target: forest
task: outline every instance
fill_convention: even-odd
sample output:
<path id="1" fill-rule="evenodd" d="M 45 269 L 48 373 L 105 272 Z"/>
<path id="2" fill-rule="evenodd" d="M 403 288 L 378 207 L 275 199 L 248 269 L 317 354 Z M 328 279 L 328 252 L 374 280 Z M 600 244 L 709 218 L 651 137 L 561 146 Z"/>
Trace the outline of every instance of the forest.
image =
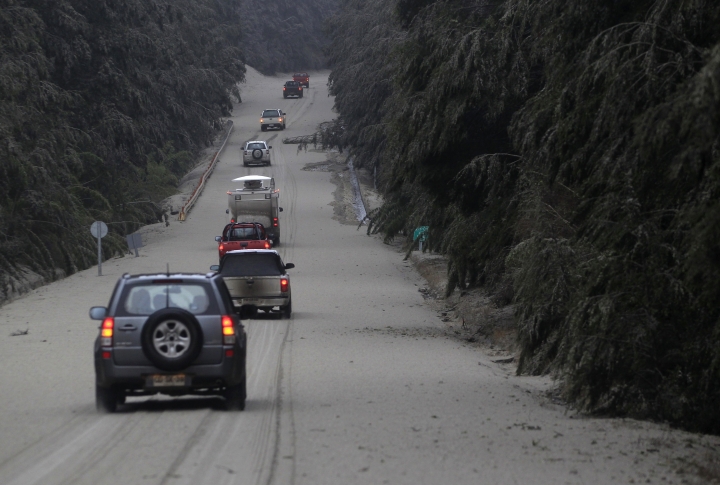
<path id="1" fill-rule="evenodd" d="M 660 420 L 691 430 L 720 433 L 720 224 L 720 3 L 700 0 L 535 1 L 527 0 L 345 0 L 328 22 L 330 86 L 339 116 L 335 126 L 357 165 L 372 170 L 386 202 L 373 214 L 369 232 L 405 237 L 409 248 L 414 227 L 429 226 L 429 249 L 448 255 L 449 292 L 470 287 L 483 288 L 497 306 L 514 305 L 518 331 L 519 373 L 555 375 L 568 405 L 585 412 Z"/>
<path id="2" fill-rule="evenodd" d="M 102 240 L 105 258 L 127 250 L 124 236 L 162 217 L 161 201 L 176 191 L 178 181 L 197 161 L 200 150 L 212 142 L 223 129 L 223 120 L 240 100 L 246 62 L 264 72 L 322 67 L 323 57 L 322 19 L 332 11 L 334 0 L 264 2 L 257 0 L 0 0 L 0 303 L 25 287 L 28 273 L 47 281 L 87 268 L 97 262 L 97 249 L 88 227 L 97 219 L 107 223 L 111 232 Z"/>

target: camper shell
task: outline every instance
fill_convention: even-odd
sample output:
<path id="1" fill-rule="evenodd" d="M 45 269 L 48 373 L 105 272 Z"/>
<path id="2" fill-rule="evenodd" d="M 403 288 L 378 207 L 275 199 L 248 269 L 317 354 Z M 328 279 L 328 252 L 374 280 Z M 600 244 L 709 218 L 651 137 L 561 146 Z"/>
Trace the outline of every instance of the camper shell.
<path id="1" fill-rule="evenodd" d="M 233 179 L 233 182 L 239 183 L 239 187 L 227 192 L 228 196 L 228 212 L 231 216 L 231 222 L 257 222 L 263 225 L 269 239 L 273 241 L 273 245 L 277 246 L 280 241 L 280 227 L 279 212 L 284 211 L 279 205 L 279 189 L 275 189 L 275 180 L 271 177 L 256 175 L 249 175 Z"/>

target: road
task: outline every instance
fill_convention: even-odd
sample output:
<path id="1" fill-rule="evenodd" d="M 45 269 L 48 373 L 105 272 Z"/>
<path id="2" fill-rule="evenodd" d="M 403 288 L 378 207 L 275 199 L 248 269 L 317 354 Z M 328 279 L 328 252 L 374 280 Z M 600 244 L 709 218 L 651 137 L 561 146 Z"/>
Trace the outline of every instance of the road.
<path id="1" fill-rule="evenodd" d="M 437 315 L 417 290 L 424 282 L 396 250 L 333 218 L 334 186 L 326 172 L 302 170 L 309 163 L 323 162 L 327 154 L 281 144 L 282 137 L 311 134 L 319 122 L 331 119 L 333 99 L 326 94 L 327 72 L 312 73 L 312 86 L 303 99 L 282 99 L 282 77 L 263 77 L 250 69 L 241 104 L 234 111 L 235 128 L 208 185 L 186 221 L 149 227 L 141 257 L 114 258 L 104 264 L 102 277 L 95 267 L 38 289 L 0 309 L 0 485 L 111 484 L 333 484 L 495 484 L 702 483 L 696 472 L 709 456 L 716 457 L 719 439 L 675 431 L 661 425 L 627 420 L 589 418 L 576 415 L 548 398 L 549 378 L 520 377 L 479 349 L 446 335 Z M 227 221 L 225 191 L 233 187 L 232 178 L 252 173 L 274 176 L 281 193 L 283 233 L 279 250 L 285 262 L 296 263 L 292 275 L 294 315 L 290 320 L 260 318 L 246 321 L 249 337 L 248 403 L 245 412 L 226 413 L 219 398 L 133 398 L 113 416 L 95 413 L 91 348 L 98 326 L 86 316 L 89 306 L 105 305 L 120 274 L 172 270 L 205 272 L 217 259 L 215 237 Z M 271 167 L 242 168 L 240 148 L 247 139 L 269 139 L 275 156 Z M 279 107 L 289 113 L 285 132 L 259 132 L 259 115 L 262 109 Z M 27 335 L 10 336 L 19 329 Z"/>

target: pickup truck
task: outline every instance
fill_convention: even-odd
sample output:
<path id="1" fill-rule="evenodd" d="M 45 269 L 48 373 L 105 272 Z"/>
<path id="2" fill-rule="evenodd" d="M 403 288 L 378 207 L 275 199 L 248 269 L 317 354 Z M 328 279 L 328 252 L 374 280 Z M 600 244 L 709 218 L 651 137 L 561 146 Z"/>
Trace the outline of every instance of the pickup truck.
<path id="1" fill-rule="evenodd" d="M 244 250 L 227 252 L 219 264 L 210 266 L 211 270 L 220 273 L 228 289 L 237 313 L 248 315 L 250 311 L 260 309 L 267 313 L 280 312 L 285 318 L 290 318 L 292 311 L 292 303 L 290 279 L 285 270 L 295 268 L 293 263 L 284 264 L 276 250 Z"/>
<path id="2" fill-rule="evenodd" d="M 286 98 L 289 96 L 298 96 L 299 98 L 303 98 L 303 89 L 301 84 L 297 81 L 286 81 L 283 87 L 283 97 Z"/>
<path id="3" fill-rule="evenodd" d="M 302 72 L 300 73 L 294 73 L 293 76 L 293 81 L 296 81 L 308 88 L 309 88 L 309 76 L 307 72 Z"/>
<path id="4" fill-rule="evenodd" d="M 255 222 L 250 223 L 244 222 L 232 223 L 226 225 L 221 236 L 216 236 L 215 239 L 218 243 L 219 260 L 221 260 L 227 252 L 236 250 L 257 249 L 271 249 L 271 243 L 268 239 L 264 228 L 262 224 Z"/>
<path id="5" fill-rule="evenodd" d="M 276 128 L 284 130 L 286 126 L 286 114 L 280 109 L 265 109 L 261 114 L 260 123 L 261 131 L 266 131 L 270 128 Z"/>

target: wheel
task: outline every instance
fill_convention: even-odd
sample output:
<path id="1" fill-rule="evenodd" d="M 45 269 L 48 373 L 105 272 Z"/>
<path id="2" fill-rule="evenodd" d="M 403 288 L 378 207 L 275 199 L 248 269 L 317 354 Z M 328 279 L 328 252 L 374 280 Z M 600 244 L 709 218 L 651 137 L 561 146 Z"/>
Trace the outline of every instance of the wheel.
<path id="1" fill-rule="evenodd" d="M 96 385 L 96 408 L 98 412 L 105 413 L 112 413 L 116 411 L 119 400 L 118 392 L 112 388 L 104 388 Z"/>
<path id="2" fill-rule="evenodd" d="M 298 96 L 300 97 L 298 98 L 303 98 L 303 94 L 302 94 Z"/>
<path id="3" fill-rule="evenodd" d="M 225 390 L 224 395 L 226 402 L 226 410 L 231 411 L 241 411 L 245 409 L 245 403 L 247 394 L 246 389 L 246 377 L 244 374 L 242 380 L 238 385 L 229 387 Z"/>
<path id="4" fill-rule="evenodd" d="M 273 246 L 279 246 L 280 242 L 280 241 L 279 237 L 275 237 L 271 240 L 273 241 Z"/>
<path id="5" fill-rule="evenodd" d="M 285 95 L 284 93 L 283 96 L 286 100 L 287 96 L 286 93 Z"/>
<path id="6" fill-rule="evenodd" d="M 285 130 L 286 126 L 283 122 L 282 128 L 280 129 Z"/>
<path id="7" fill-rule="evenodd" d="M 247 162 L 243 162 L 244 167 L 248 167 L 248 163 Z"/>
<path id="8" fill-rule="evenodd" d="M 266 130 L 267 132 L 267 126 L 263 125 L 261 125 L 261 131 L 265 132 Z"/>
<path id="9" fill-rule="evenodd" d="M 176 308 L 164 308 L 150 315 L 143 328 L 141 339 L 143 352 L 146 356 L 156 367 L 168 371 L 176 371 L 184 369 L 196 359 L 202 349 L 203 341 L 203 335 L 198 321 L 190 312 Z"/>
<path id="10" fill-rule="evenodd" d="M 282 308 L 282 314 L 284 318 L 290 318 L 292 313 L 292 300 L 290 300 L 290 301 L 286 306 Z"/>
<path id="11" fill-rule="evenodd" d="M 258 160 L 259 160 L 262 158 L 263 154 L 261 149 L 257 149 L 257 148 L 252 151 L 252 155 L 253 159 Z"/>

